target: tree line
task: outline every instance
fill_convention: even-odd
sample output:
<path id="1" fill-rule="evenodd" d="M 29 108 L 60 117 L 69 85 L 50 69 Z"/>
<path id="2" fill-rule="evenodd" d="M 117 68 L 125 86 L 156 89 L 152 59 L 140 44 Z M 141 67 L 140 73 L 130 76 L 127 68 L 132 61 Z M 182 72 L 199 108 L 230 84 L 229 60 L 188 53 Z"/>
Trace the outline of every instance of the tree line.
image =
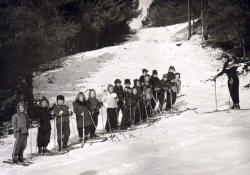
<path id="1" fill-rule="evenodd" d="M 202 33 L 204 40 L 207 40 L 207 43 L 213 46 L 222 48 L 238 57 L 245 57 L 249 56 L 250 38 L 250 6 L 248 0 L 189 0 L 190 6 L 191 15 L 193 19 L 199 19 L 198 26 L 202 27 Z M 144 26 L 163 26 L 170 25 L 178 23 L 186 22 L 188 19 L 188 0 L 170 1 L 172 0 L 154 0 L 149 9 L 147 18 L 143 22 Z"/>
<path id="2" fill-rule="evenodd" d="M 65 0 L 61 1 L 55 0 L 1 0 L 0 3 L 0 125 L 2 120 L 10 119 L 13 112 L 15 112 L 15 104 L 21 100 L 25 101 L 29 107 L 29 113 L 31 113 L 34 102 L 33 91 L 33 77 L 37 71 L 43 71 L 47 68 L 42 65 L 47 64 L 54 60 L 79 52 L 100 48 L 124 41 L 126 35 L 130 33 L 129 22 L 135 17 L 139 15 L 138 6 L 140 5 L 138 0 L 80 0 Z"/>

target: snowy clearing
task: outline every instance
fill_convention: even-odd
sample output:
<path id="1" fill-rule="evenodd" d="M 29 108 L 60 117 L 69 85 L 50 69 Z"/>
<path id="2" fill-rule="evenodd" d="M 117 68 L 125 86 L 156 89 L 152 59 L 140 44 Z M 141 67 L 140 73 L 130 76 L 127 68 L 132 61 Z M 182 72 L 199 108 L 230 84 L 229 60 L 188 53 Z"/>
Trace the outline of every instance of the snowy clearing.
<path id="1" fill-rule="evenodd" d="M 145 175 L 156 174 L 168 175 L 185 174 L 210 174 L 227 175 L 234 174 L 247 175 L 250 171 L 250 111 L 236 111 L 205 114 L 196 114 L 193 110 L 171 117 L 163 116 L 160 121 L 149 127 L 122 134 L 117 134 L 121 141 L 109 141 L 91 145 L 86 145 L 81 149 L 71 151 L 66 155 L 47 157 L 37 157 L 34 164 L 28 167 L 16 166 L 0 163 L 1 175 L 13 174 L 60 175 L 122 175 L 141 174 Z M 162 74 L 167 72 L 169 66 L 174 65 L 177 71 L 181 73 L 183 97 L 178 98 L 175 107 L 181 109 L 197 107 L 200 111 L 210 111 L 215 109 L 214 98 L 214 83 L 204 81 L 216 73 L 222 63 L 214 59 L 221 55 L 221 50 L 209 48 L 202 49 L 200 45 L 201 40 L 198 36 L 194 36 L 191 41 L 183 41 L 181 47 L 175 44 L 176 33 L 185 28 L 187 24 L 180 24 L 172 26 L 157 28 L 140 29 L 135 36 L 136 40 L 120 45 L 82 53 L 72 56 L 65 61 L 65 67 L 55 71 L 49 71 L 35 78 L 34 86 L 37 87 L 36 91 L 48 97 L 53 103 L 58 94 L 65 95 L 67 104 L 71 105 L 78 91 L 85 91 L 90 88 L 95 88 L 100 95 L 109 83 L 113 83 L 116 78 L 124 79 L 128 78 L 132 79 L 140 77 L 142 68 L 157 69 L 161 79 Z M 225 76 L 224 76 L 217 81 L 218 107 L 227 110 L 229 95 Z M 249 99 L 249 91 L 241 87 L 249 81 L 249 76 L 240 76 L 240 96 L 242 108 L 250 108 Z M 11 136 L 4 140 L 4 145 L 0 145 L 1 162 L 11 156 L 14 140 Z M 32 129 L 31 133 L 33 146 L 31 151 L 35 152 L 36 129 Z M 29 154 L 31 150 L 29 145 L 24 154 Z M 49 147 L 53 148 L 53 133 Z M 53 79 L 53 84 L 48 84 L 48 79 Z M 71 137 L 73 137 L 73 128 L 71 128 Z M 29 136 L 28 146 L 31 141 Z"/>

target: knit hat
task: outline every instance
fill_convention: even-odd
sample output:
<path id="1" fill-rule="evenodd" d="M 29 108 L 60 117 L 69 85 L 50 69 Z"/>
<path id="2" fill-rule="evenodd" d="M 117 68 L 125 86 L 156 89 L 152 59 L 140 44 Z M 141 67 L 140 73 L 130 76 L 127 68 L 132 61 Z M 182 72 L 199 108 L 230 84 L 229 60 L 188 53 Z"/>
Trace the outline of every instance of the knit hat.
<path id="1" fill-rule="evenodd" d="M 144 68 L 143 67 L 142 72 L 143 73 L 145 73 L 143 72 L 148 73 L 148 70 Z"/>
<path id="2" fill-rule="evenodd" d="M 58 95 L 57 97 L 57 101 L 60 100 L 66 101 L 65 100 L 65 99 L 63 95 Z"/>
<path id="3" fill-rule="evenodd" d="M 48 99 L 44 96 L 43 95 L 40 101 L 42 104 L 43 101 L 47 102 L 48 106 L 49 104 L 49 103 Z"/>
<path id="4" fill-rule="evenodd" d="M 116 79 L 114 83 L 117 84 L 117 83 L 121 83 L 121 80 L 120 79 Z"/>
<path id="5" fill-rule="evenodd" d="M 157 70 L 153 70 L 152 73 L 152 75 L 158 75 L 158 74 Z"/>
<path id="6" fill-rule="evenodd" d="M 130 79 L 125 79 L 124 84 L 131 84 Z"/>

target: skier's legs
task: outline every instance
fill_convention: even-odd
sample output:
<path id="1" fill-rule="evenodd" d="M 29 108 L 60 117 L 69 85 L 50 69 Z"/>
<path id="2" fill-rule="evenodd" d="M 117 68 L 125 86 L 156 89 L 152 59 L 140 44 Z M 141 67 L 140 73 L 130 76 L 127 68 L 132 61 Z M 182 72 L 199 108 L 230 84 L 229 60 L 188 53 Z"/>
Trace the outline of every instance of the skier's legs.
<path id="1" fill-rule="evenodd" d="M 83 127 L 79 127 L 78 129 L 77 127 L 79 138 L 83 138 Z"/>
<path id="2" fill-rule="evenodd" d="M 62 147 L 61 143 L 61 139 L 62 135 L 61 130 L 61 123 L 59 122 L 56 123 L 57 135 L 57 141 L 60 149 L 61 145 Z"/>
<path id="3" fill-rule="evenodd" d="M 70 123 L 68 122 L 64 122 L 63 125 L 63 136 L 64 134 L 63 141 L 63 145 L 66 146 L 68 142 L 70 134 Z"/>

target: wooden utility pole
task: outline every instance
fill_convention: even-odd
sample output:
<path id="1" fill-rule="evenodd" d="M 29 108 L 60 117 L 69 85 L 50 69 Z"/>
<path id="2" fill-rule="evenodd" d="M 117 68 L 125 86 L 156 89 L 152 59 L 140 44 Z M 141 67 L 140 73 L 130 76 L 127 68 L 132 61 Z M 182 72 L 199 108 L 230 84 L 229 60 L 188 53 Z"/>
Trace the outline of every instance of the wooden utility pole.
<path id="1" fill-rule="evenodd" d="M 191 36 L 191 20 L 190 7 L 190 0 L 188 0 L 188 40 L 190 40 Z"/>

